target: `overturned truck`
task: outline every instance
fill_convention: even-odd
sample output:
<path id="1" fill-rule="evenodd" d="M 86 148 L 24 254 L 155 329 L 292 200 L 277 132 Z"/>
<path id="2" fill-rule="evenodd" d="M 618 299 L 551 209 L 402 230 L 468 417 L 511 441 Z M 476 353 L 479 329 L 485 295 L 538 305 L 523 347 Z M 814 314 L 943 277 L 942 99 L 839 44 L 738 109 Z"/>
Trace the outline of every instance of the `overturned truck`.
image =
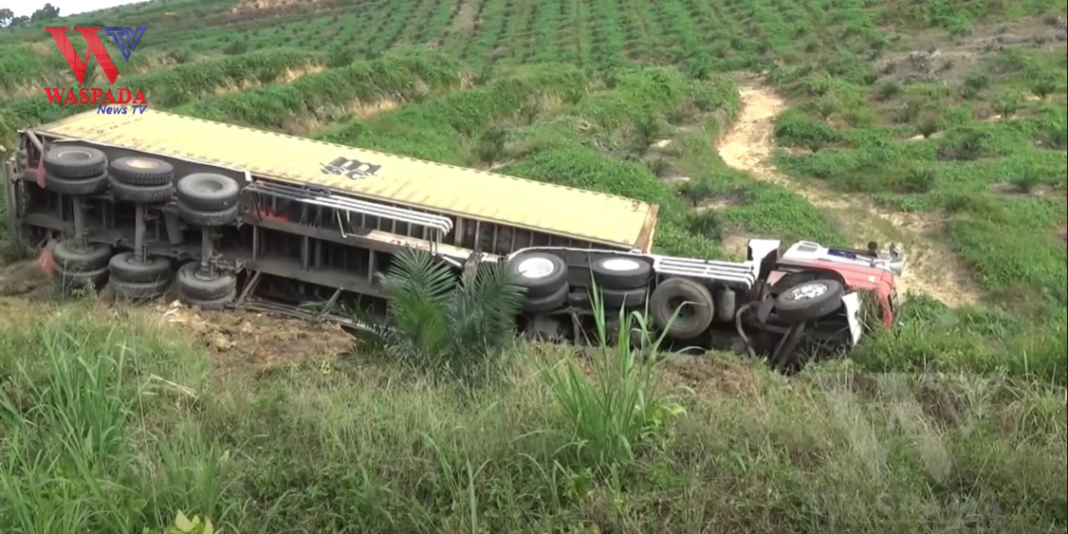
<path id="1" fill-rule="evenodd" d="M 108 285 L 117 297 L 154 298 L 174 289 L 184 302 L 205 307 L 245 307 L 318 319 L 347 320 L 336 313 L 340 306 L 353 306 L 375 315 L 386 313 L 388 298 L 375 277 L 403 247 L 427 251 L 460 271 L 480 262 L 504 262 L 528 292 L 519 325 L 530 333 L 576 337 L 590 320 L 590 288 L 598 287 L 606 307 L 648 309 L 654 323 L 676 341 L 703 347 L 732 347 L 770 355 L 777 365 L 787 365 L 802 346 L 853 347 L 863 335 L 864 313 L 876 313 L 878 322 L 891 326 L 898 305 L 894 282 L 905 266 L 898 250 L 835 248 L 805 241 L 784 248 L 778 240 L 751 239 L 745 262 L 661 256 L 651 252 L 659 207 L 635 200 L 154 111 L 133 115 L 103 115 L 92 111 L 21 132 L 18 153 L 4 164 L 8 227 L 23 244 L 41 249 L 59 289 Z M 876 306 L 862 306 L 861 293 L 873 294 Z M 680 317 L 668 320 L 681 305 Z"/>

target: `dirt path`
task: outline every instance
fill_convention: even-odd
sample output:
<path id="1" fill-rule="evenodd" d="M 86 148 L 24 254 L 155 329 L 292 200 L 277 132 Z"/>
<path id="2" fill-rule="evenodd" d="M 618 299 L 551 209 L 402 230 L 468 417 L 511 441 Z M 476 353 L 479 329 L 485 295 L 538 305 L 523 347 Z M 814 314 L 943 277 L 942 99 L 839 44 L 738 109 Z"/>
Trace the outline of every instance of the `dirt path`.
<path id="1" fill-rule="evenodd" d="M 907 258 L 905 274 L 898 282 L 899 292 L 903 295 L 909 291 L 927 294 L 951 306 L 957 306 L 975 303 L 980 294 L 971 277 L 950 248 L 935 236 L 941 223 L 936 217 L 897 213 L 882 209 L 863 197 L 845 195 L 827 190 L 814 183 L 796 181 L 777 171 L 770 160 L 773 148 L 773 120 L 787 108 L 785 100 L 769 89 L 753 85 L 740 87 L 743 109 L 741 116 L 720 143 L 719 150 L 721 156 L 728 165 L 749 172 L 754 178 L 786 188 L 803 197 L 811 204 L 830 212 L 847 228 L 854 246 L 864 247 L 869 240 L 876 240 L 884 247 L 892 243 L 900 243 Z"/>

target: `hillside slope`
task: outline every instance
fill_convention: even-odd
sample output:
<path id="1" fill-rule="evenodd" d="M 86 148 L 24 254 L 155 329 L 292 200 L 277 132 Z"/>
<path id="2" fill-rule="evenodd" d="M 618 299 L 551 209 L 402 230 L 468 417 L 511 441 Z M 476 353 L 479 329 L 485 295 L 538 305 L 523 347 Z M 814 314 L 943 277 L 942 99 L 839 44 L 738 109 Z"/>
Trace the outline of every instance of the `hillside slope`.
<path id="1" fill-rule="evenodd" d="M 909 292 L 895 330 L 876 333 L 845 362 L 829 362 L 789 380 L 723 354 L 668 362 L 646 382 L 608 367 L 616 353 L 523 343 L 510 351 L 488 385 L 469 387 L 358 353 L 341 330 L 246 312 L 199 312 L 166 302 L 137 305 L 53 297 L 37 266 L 0 232 L 0 489 L 0 532 L 163 532 L 179 510 L 211 519 L 226 532 L 659 534 L 665 532 L 1063 533 L 1068 526 L 1068 477 L 1066 215 L 1068 84 L 1064 4 L 1043 0 L 1025 3 L 834 0 L 550 0 L 532 3 L 513 0 L 163 0 L 63 19 L 55 24 L 149 27 L 117 83 L 143 89 L 152 108 L 639 198 L 661 204 L 657 252 L 697 257 L 736 257 L 748 235 L 864 246 L 869 239 L 903 242 L 911 266 L 902 283 Z M 73 86 L 69 69 L 40 26 L 0 29 L 0 145 L 11 151 L 16 129 L 79 111 L 46 102 L 41 86 Z M 602 394 L 574 404 L 546 370 L 579 362 L 575 384 L 605 384 Z"/>

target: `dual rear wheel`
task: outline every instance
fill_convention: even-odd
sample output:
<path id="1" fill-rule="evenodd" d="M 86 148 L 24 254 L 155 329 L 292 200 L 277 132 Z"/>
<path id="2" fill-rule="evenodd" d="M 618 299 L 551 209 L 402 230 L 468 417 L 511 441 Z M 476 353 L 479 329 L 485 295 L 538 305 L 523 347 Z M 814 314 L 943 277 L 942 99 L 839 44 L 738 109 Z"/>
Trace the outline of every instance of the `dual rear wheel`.
<path id="1" fill-rule="evenodd" d="M 236 295 L 237 277 L 230 271 L 213 271 L 203 268 L 198 261 L 187 262 L 175 270 L 169 258 L 154 255 L 139 261 L 134 252 L 121 252 L 115 255 L 111 246 L 94 243 L 86 245 L 75 239 L 68 239 L 57 242 L 51 252 L 53 264 L 52 275 L 56 289 L 65 294 L 97 290 L 107 286 L 115 297 L 136 301 L 151 300 L 168 293 L 174 285 L 179 297 L 188 305 L 206 308 L 218 308 L 232 302 Z"/>
<path id="2" fill-rule="evenodd" d="M 567 263 L 558 255 L 541 252 L 532 252 L 513 257 L 506 267 L 513 279 L 527 291 L 523 311 L 529 313 L 545 313 L 568 306 L 583 308 L 589 308 L 592 299 L 586 289 L 572 291 Z M 590 272 L 605 308 L 613 310 L 639 308 L 646 303 L 649 283 L 652 277 L 652 267 L 648 262 L 640 259 L 608 256 L 594 259 L 590 265 Z"/>
<path id="3" fill-rule="evenodd" d="M 174 283 L 180 297 L 190 305 L 216 307 L 231 302 L 235 297 L 237 280 L 234 273 L 213 268 L 212 261 L 190 262 L 174 270 L 170 258 L 144 254 L 145 205 L 166 203 L 176 196 L 178 216 L 187 223 L 201 227 L 205 233 L 203 257 L 209 259 L 213 255 L 209 233 L 216 227 L 232 223 L 238 217 L 240 186 L 228 176 L 206 173 L 189 174 L 175 182 L 173 166 L 165 161 L 153 158 L 129 157 L 109 161 L 102 151 L 90 147 L 60 146 L 47 151 L 43 159 L 46 189 L 78 199 L 108 191 L 116 201 L 135 203 L 137 211 L 134 251 L 115 254 L 112 247 L 78 238 L 59 241 L 51 250 L 53 277 L 58 290 L 67 293 L 77 290 L 98 289 L 108 285 L 116 297 L 134 300 L 157 298 L 168 292 Z M 76 227 L 76 232 L 81 233 L 86 229 Z"/>

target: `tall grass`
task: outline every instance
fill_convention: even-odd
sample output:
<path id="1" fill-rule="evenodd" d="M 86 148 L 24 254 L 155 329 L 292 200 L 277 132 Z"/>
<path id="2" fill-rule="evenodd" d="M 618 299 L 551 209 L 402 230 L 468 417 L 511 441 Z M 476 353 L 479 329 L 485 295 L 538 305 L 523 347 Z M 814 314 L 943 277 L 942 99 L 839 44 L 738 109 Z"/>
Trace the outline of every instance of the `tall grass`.
<path id="1" fill-rule="evenodd" d="M 377 359 L 338 360 L 330 357 L 303 365 L 281 365 L 254 375 L 229 366 L 224 374 L 211 372 L 217 361 L 182 337 L 187 333 L 134 310 L 79 303 L 61 310 L 37 306 L 0 330 L 0 532 L 41 534 L 57 532 L 170 533 L 178 513 L 210 519 L 217 531 L 246 533 L 303 532 L 468 534 L 472 532 L 614 532 L 644 534 L 650 524 L 671 532 L 700 532 L 712 523 L 724 533 L 865 531 L 877 534 L 953 532 L 965 525 L 1006 534 L 1062 533 L 1068 523 L 1064 477 L 1068 438 L 1062 392 L 994 376 L 813 374 L 788 382 L 773 373 L 723 359 L 666 361 L 647 368 L 629 353 L 594 345 L 588 367 L 574 346 L 522 345 L 501 380 L 474 390 Z"/>
<path id="2" fill-rule="evenodd" d="M 608 318 L 601 293 L 595 284 L 589 289 L 595 324 L 595 344 L 587 356 L 590 367 L 587 371 L 577 359 L 565 359 L 543 364 L 542 372 L 557 402 L 574 425 L 575 454 L 603 474 L 635 461 L 646 447 L 660 445 L 669 420 L 685 413 L 681 406 L 658 391 L 660 374 L 660 346 L 665 339 L 669 325 L 658 335 L 648 322 L 647 314 L 619 309 L 617 323 L 618 336 L 609 336 Z"/>

